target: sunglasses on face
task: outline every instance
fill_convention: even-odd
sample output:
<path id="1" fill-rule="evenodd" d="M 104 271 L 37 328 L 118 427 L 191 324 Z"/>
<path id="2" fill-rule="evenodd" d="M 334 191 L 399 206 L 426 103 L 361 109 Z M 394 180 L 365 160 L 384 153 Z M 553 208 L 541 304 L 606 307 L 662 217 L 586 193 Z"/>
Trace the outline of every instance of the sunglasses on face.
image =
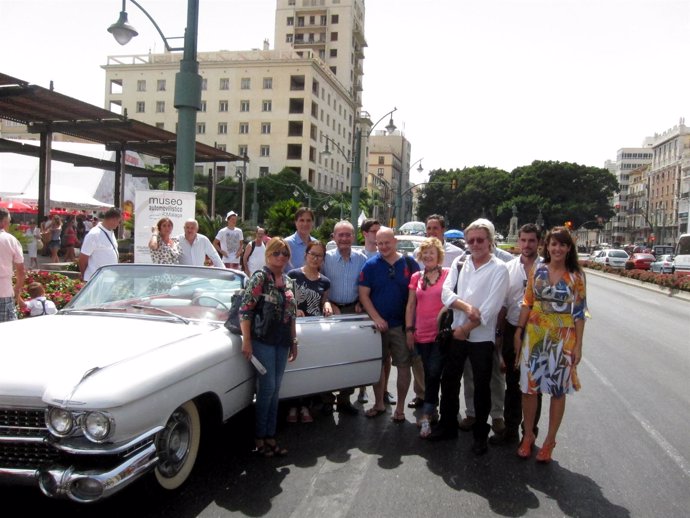
<path id="1" fill-rule="evenodd" d="M 277 257 L 281 255 L 284 257 L 289 257 L 290 253 L 286 250 L 283 250 L 279 251 L 275 251 L 270 254 L 274 257 Z"/>
<path id="2" fill-rule="evenodd" d="M 469 239 L 467 241 L 467 244 L 472 245 L 476 244 L 480 245 L 484 243 L 486 239 L 484 238 L 479 237 L 475 238 Z"/>

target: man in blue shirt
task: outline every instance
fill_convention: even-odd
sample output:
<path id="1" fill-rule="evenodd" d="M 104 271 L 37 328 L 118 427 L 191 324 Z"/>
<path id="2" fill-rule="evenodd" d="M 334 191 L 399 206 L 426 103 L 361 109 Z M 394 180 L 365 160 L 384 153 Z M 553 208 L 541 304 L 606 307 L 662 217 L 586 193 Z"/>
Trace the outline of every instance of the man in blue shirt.
<path id="1" fill-rule="evenodd" d="M 316 241 L 316 239 L 310 235 L 313 228 L 314 220 L 314 215 L 311 209 L 304 207 L 300 207 L 295 214 L 294 221 L 297 232 L 284 239 L 290 248 L 291 254 L 290 262 L 285 271 L 297 268 L 303 267 L 306 251 L 306 246 L 309 241 Z"/>
<path id="2" fill-rule="evenodd" d="M 377 234 L 378 254 L 366 262 L 360 274 L 359 287 L 359 300 L 365 310 L 373 320 L 376 328 L 382 335 L 384 365 L 386 356 L 390 355 L 398 373 L 397 380 L 398 399 L 396 408 L 393 414 L 393 419 L 396 423 L 405 421 L 404 404 L 411 380 L 411 369 L 412 359 L 411 352 L 407 347 L 404 329 L 404 317 L 410 278 L 414 272 L 419 271 L 419 266 L 412 258 L 404 257 L 396 250 L 397 243 L 392 229 L 382 226 Z M 367 413 L 367 417 L 375 417 L 385 412 L 383 393 L 384 389 L 384 370 L 382 365 L 380 381 L 374 386 L 375 404 Z"/>
<path id="3" fill-rule="evenodd" d="M 336 243 L 336 249 L 327 251 L 322 269 L 324 274 L 331 282 L 328 298 L 332 305 L 334 314 L 349 314 L 362 312 L 362 307 L 358 300 L 358 281 L 360 272 L 367 259 L 363 253 L 352 250 L 352 244 L 354 240 L 354 227 L 349 221 L 341 220 L 334 226 L 333 237 Z M 358 413 L 356 409 L 350 402 L 350 395 L 354 394 L 354 389 L 339 390 L 336 407 L 339 412 L 354 415 Z"/>

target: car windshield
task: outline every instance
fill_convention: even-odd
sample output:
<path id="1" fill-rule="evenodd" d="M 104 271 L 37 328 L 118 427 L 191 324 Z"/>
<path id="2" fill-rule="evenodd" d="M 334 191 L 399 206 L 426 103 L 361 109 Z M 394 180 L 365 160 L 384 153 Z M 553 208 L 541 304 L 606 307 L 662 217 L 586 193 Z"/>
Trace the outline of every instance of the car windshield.
<path id="1" fill-rule="evenodd" d="M 147 264 L 120 264 L 102 268 L 82 289 L 62 311 L 63 313 L 91 311 L 150 318 L 166 318 L 184 321 L 195 320 L 225 321 L 230 307 L 232 295 L 244 286 L 244 275 L 214 268 Z"/>

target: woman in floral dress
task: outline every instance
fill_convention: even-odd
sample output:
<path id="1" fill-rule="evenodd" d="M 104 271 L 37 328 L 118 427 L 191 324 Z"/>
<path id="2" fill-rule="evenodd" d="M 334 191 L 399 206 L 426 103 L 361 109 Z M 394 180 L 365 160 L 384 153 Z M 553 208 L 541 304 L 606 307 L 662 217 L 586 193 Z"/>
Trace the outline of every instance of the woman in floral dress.
<path id="1" fill-rule="evenodd" d="M 538 393 L 551 395 L 548 433 L 536 458 L 539 462 L 550 462 L 552 451 L 556 444 L 556 435 L 564 414 L 566 395 L 580 389 L 576 368 L 582 358 L 582 341 L 585 321 L 586 305 L 585 277 L 578 263 L 575 244 L 569 231 L 564 227 L 555 227 L 546 236 L 543 262 L 535 266 L 529 277 L 514 338 L 516 357 L 520 367 L 523 414 L 524 418 L 524 436 L 517 453 L 521 458 L 529 458 L 536 437 L 533 432 Z"/>
<path id="2" fill-rule="evenodd" d="M 156 226 L 151 229 L 153 233 L 148 245 L 151 253 L 152 262 L 156 264 L 179 264 L 181 252 L 179 241 L 177 237 L 171 237 L 173 227 L 173 223 L 171 219 L 164 217 L 157 222 Z"/>

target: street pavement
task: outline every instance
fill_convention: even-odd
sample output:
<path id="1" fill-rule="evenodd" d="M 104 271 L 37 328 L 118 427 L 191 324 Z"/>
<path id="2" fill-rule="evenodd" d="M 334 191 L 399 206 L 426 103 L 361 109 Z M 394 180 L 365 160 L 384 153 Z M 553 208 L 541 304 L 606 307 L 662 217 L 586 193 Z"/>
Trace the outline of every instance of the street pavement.
<path id="1" fill-rule="evenodd" d="M 286 458 L 260 459 L 250 455 L 252 414 L 247 410 L 227 423 L 210 444 L 187 485 L 177 492 L 163 495 L 141 481 L 102 504 L 83 506 L 43 498 L 35 488 L 0 489 L 6 509 L 21 508 L 21 517 L 41 513 L 78 516 L 224 517 L 228 516 L 279 517 L 330 517 L 472 516 L 685 517 L 690 503 L 690 443 L 687 439 L 687 423 L 690 412 L 689 368 L 690 303 L 596 275 L 588 276 L 588 304 L 592 316 L 585 328 L 584 358 L 579 371 L 583 390 L 569 398 L 552 464 L 546 466 L 515 456 L 516 445 L 492 447 L 487 455 L 476 458 L 470 451 L 472 434 L 461 432 L 458 439 L 435 444 L 419 439 L 415 421 L 417 411 L 406 409 L 406 423 L 392 423 L 390 410 L 379 418 L 317 415 L 314 424 L 281 424 L 278 437 L 291 451 Z M 548 401 L 546 397 L 541 426 L 546 428 Z"/>

